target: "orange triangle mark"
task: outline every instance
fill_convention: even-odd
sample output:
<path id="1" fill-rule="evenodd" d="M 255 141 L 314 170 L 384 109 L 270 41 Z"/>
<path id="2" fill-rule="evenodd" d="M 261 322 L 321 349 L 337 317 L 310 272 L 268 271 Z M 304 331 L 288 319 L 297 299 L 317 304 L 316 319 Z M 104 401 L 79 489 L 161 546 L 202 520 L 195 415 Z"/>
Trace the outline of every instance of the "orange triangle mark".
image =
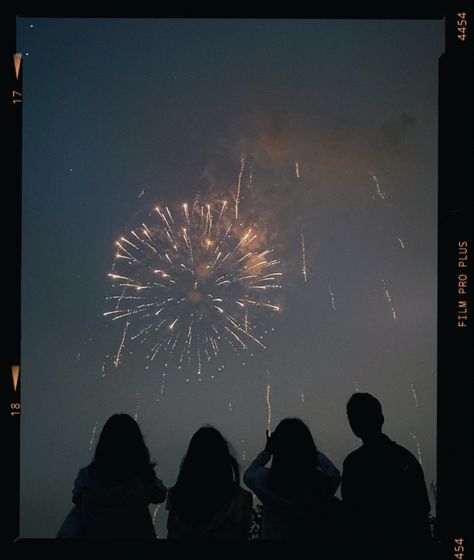
<path id="1" fill-rule="evenodd" d="M 19 373 L 20 367 L 19 365 L 12 365 L 11 367 L 13 382 L 15 392 L 16 391 L 19 377 Z"/>
<path id="2" fill-rule="evenodd" d="M 13 55 L 14 61 L 15 70 L 16 78 L 18 79 L 19 77 L 20 67 L 22 59 L 22 54 L 20 53 L 16 53 Z"/>

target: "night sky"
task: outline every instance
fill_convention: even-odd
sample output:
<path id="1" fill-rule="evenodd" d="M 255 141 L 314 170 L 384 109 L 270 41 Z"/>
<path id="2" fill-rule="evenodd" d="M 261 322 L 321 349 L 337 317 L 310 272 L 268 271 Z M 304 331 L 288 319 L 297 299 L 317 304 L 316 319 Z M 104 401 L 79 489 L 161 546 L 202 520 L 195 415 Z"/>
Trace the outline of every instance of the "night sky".
<path id="1" fill-rule="evenodd" d="M 428 486 L 436 478 L 437 105 L 438 60 L 444 49 L 444 21 L 434 21 L 25 19 L 18 19 L 18 50 L 24 54 L 22 292 L 21 537 L 53 537 L 71 506 L 71 490 L 78 469 L 89 462 L 102 425 L 113 412 L 127 412 L 137 417 L 164 484 L 172 486 L 191 435 L 202 425 L 210 422 L 229 439 L 243 470 L 263 446 L 268 419 L 267 389 L 271 406 L 271 428 L 288 415 L 308 422 L 319 448 L 341 469 L 345 456 L 360 444 L 346 423 L 345 404 L 354 390 L 367 391 L 379 398 L 384 409 L 386 434 L 421 458 Z M 199 195 L 202 202 L 227 200 L 232 208 L 240 173 L 241 193 L 238 223 L 257 227 L 263 248 L 271 248 L 279 262 L 282 288 L 272 297 L 281 311 L 258 310 L 253 317 L 267 349 L 252 345 L 236 354 L 230 347 L 209 363 L 204 359 L 200 377 L 193 361 L 187 371 L 148 360 L 148 344 L 126 339 L 120 366 L 113 364 L 125 325 L 102 315 L 111 309 L 112 284 L 109 277 L 120 236 L 128 234 L 156 204 L 174 210 Z M 158 535 L 165 535 L 166 513 L 161 508 L 155 518 Z M 307 282 L 302 275 L 302 233 L 305 241 Z"/>

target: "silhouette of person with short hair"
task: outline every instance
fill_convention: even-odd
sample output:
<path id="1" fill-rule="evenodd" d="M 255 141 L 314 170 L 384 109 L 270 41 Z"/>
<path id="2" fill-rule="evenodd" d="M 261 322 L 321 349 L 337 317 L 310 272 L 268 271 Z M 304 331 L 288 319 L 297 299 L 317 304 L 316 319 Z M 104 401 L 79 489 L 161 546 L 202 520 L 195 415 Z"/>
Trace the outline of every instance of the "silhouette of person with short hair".
<path id="1" fill-rule="evenodd" d="M 333 497 L 339 485 L 340 479 L 339 472 L 329 459 L 317 450 L 311 432 L 304 422 L 296 418 L 286 418 L 280 422 L 271 436 L 267 433 L 267 443 L 264 451 L 260 452 L 244 474 L 244 482 L 253 491 L 263 504 L 263 519 L 261 533 L 261 539 L 315 539 L 319 536 L 320 543 L 332 528 L 337 499 Z M 272 463 L 270 469 L 265 466 L 271 459 Z"/>
<path id="2" fill-rule="evenodd" d="M 167 506 L 169 510 L 168 523 L 168 539 L 183 540 L 202 540 L 247 539 L 249 535 L 252 507 L 252 495 L 240 486 L 238 463 L 229 450 L 229 444 L 218 430 L 211 426 L 203 426 L 191 438 L 187 452 L 183 459 L 175 486 L 170 488 Z"/>
<path id="3" fill-rule="evenodd" d="M 381 558 L 393 553 L 403 553 L 405 557 L 425 551 L 430 544 L 429 512 L 430 506 L 422 468 L 419 463 L 409 451 L 388 438 L 382 431 L 384 419 L 380 402 L 369 393 L 354 393 L 347 404 L 347 412 L 349 423 L 354 434 L 363 441 L 363 445 L 348 455 L 344 462 L 341 488 L 343 504 L 352 545 L 357 549 L 364 552 L 377 551 Z"/>
<path id="4" fill-rule="evenodd" d="M 100 435 L 92 463 L 80 470 L 75 482 L 73 492 L 73 501 L 75 506 L 64 522 L 58 534 L 58 538 L 84 538 L 88 539 L 103 538 L 156 538 L 153 524 L 148 508 L 149 503 L 162 503 L 166 498 L 166 488 L 156 476 L 154 470 L 154 464 L 150 462 L 150 455 L 137 422 L 128 414 L 114 414 L 106 422 Z"/>

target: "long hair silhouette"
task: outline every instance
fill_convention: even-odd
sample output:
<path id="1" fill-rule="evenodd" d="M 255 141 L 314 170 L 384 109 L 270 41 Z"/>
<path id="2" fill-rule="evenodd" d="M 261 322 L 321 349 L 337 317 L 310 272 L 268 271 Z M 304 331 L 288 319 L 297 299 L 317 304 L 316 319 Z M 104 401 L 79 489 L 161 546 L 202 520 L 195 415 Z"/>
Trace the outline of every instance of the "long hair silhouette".
<path id="1" fill-rule="evenodd" d="M 145 483 L 152 481 L 154 474 L 154 464 L 150 462 L 150 455 L 137 422 L 127 414 L 114 414 L 108 419 L 103 428 L 96 447 L 92 465 L 99 480 L 104 487 L 111 487 L 119 485 L 138 476 L 142 476 Z"/>
<path id="2" fill-rule="evenodd" d="M 311 432 L 304 422 L 296 418 L 286 418 L 280 422 L 269 440 L 269 447 L 273 456 L 269 483 L 272 490 L 276 494 L 286 497 L 291 497 L 300 493 L 308 487 L 315 487 L 319 482 L 317 467 L 318 463 L 318 451 L 313 439 Z"/>
<path id="3" fill-rule="evenodd" d="M 206 527 L 214 514 L 222 508 L 239 489 L 239 466 L 236 460 L 230 452 L 228 443 L 218 430 L 211 426 L 203 426 L 191 438 L 187 452 L 182 461 L 177 481 L 170 495 L 171 505 L 180 519 L 193 528 L 201 529 Z"/>

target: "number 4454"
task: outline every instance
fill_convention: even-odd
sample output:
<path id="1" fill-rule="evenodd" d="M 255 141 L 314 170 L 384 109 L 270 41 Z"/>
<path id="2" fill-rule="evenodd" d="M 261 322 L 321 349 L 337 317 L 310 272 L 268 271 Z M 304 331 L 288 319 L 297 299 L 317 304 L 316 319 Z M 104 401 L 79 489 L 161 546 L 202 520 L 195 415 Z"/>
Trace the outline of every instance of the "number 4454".
<path id="1" fill-rule="evenodd" d="M 467 13 L 465 12 L 460 12 L 462 13 L 457 13 L 457 17 L 461 19 L 457 19 L 457 24 L 458 28 L 457 29 L 459 33 L 457 37 L 458 37 L 459 40 L 463 41 L 466 39 L 467 23 Z"/>
<path id="2" fill-rule="evenodd" d="M 453 540 L 455 540 L 454 553 L 455 551 L 454 557 L 460 560 L 463 560 L 464 556 L 464 548 L 463 544 L 464 540 L 463 538 L 457 538 Z"/>

